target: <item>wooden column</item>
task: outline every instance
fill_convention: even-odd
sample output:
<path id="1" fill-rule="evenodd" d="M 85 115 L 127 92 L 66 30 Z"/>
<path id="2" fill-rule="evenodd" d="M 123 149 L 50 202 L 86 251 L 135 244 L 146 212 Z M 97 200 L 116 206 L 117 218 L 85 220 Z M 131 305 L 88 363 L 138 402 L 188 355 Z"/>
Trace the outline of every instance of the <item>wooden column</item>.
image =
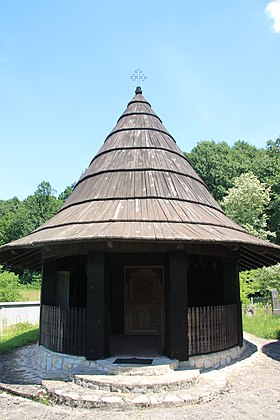
<path id="1" fill-rule="evenodd" d="M 175 358 L 179 360 L 188 360 L 188 347 L 187 324 L 187 311 L 188 307 L 187 298 L 187 271 L 186 260 L 187 258 L 185 253 L 169 254 L 169 275 L 167 279 L 166 296 L 167 313 L 166 314 L 166 355 L 171 358 Z"/>
<path id="2" fill-rule="evenodd" d="M 108 287 L 105 275 L 105 255 L 101 252 L 93 252 L 88 254 L 87 275 L 87 330 L 86 353 L 86 359 L 93 360 L 102 359 L 109 356 L 109 349 L 108 342 L 109 328 L 108 324 L 109 316 L 109 308 Z"/>
<path id="3" fill-rule="evenodd" d="M 55 294 L 55 289 L 56 267 L 56 258 L 47 258 L 43 260 L 42 277 L 41 294 L 40 317 L 40 338 L 39 342 L 41 345 L 41 340 L 42 322 L 45 322 L 42 318 L 42 305 L 50 305 L 50 306 L 54 304 Z"/>
<path id="4" fill-rule="evenodd" d="M 241 347 L 243 344 L 243 338 L 242 315 L 242 310 L 240 296 L 240 289 L 239 278 L 238 263 L 237 258 L 233 257 L 232 258 L 228 257 L 223 257 L 223 268 L 224 290 L 224 303 L 226 304 L 237 303 L 237 312 L 238 322 L 237 326 L 238 340 L 238 345 Z"/>
<path id="5" fill-rule="evenodd" d="M 41 303 L 47 305 L 52 305 L 54 304 L 55 296 L 55 291 L 56 269 L 56 259 L 54 258 L 46 258 L 48 259 L 43 259 L 42 279 L 41 294 Z"/>

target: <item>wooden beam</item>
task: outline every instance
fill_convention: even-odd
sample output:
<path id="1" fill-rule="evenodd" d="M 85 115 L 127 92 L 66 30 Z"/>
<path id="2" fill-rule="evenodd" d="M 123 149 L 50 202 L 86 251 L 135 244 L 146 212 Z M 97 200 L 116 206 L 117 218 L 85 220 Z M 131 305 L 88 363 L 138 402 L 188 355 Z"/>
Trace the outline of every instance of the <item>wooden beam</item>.
<path id="1" fill-rule="evenodd" d="M 237 325 L 236 325 L 238 337 L 238 345 L 241 347 L 243 344 L 243 339 L 242 316 L 242 312 L 240 296 L 240 289 L 238 268 L 237 259 L 233 258 L 223 258 L 223 268 L 224 290 L 224 303 L 229 304 L 236 303 L 237 307 Z"/>
<path id="2" fill-rule="evenodd" d="M 54 301 L 55 289 L 56 267 L 56 263 L 55 258 L 43 259 L 42 278 L 41 294 L 40 317 L 40 337 L 39 341 L 40 345 L 42 337 L 41 335 L 42 329 L 42 323 L 47 321 L 42 318 L 42 309 L 43 305 L 53 305 Z"/>
<path id="3" fill-rule="evenodd" d="M 169 255 L 169 275 L 167 280 L 166 297 L 167 310 L 166 317 L 166 353 L 168 357 L 180 360 L 188 360 L 189 354 L 188 356 L 187 313 L 188 309 L 187 290 L 187 265 L 186 267 L 187 258 L 185 253 L 173 253 Z"/>
<path id="4" fill-rule="evenodd" d="M 109 312 L 108 307 L 108 290 L 105 275 L 105 255 L 101 252 L 91 252 L 88 254 L 87 283 L 87 329 L 86 352 L 86 359 L 93 360 L 102 359 L 109 356 L 108 341 L 108 336 L 109 332 L 108 327 Z"/>
<path id="5" fill-rule="evenodd" d="M 85 255 L 89 252 L 105 252 L 109 250 L 110 254 L 119 253 L 147 253 L 186 252 L 191 254 L 229 256 L 238 255 L 238 252 L 235 252 L 222 245 L 215 243 L 207 244 L 171 241 L 153 241 L 149 240 L 145 241 L 127 240 L 120 241 L 116 240 L 101 240 L 99 241 L 83 241 L 67 243 L 68 244 L 63 243 L 47 244 L 44 249 L 44 257 L 59 257 L 71 255 Z"/>

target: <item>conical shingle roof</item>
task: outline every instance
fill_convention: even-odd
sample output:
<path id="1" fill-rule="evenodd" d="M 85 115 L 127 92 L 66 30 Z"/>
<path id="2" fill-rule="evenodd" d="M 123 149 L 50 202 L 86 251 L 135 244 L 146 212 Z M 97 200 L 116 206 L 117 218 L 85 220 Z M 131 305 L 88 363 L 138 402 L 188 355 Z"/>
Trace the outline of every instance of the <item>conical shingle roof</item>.
<path id="1" fill-rule="evenodd" d="M 0 255 L 6 260 L 11 249 L 21 249 L 29 255 L 29 248 L 38 253 L 41 248 L 47 244 L 87 241 L 117 240 L 122 241 L 163 241 L 185 243 L 195 243 L 231 245 L 238 246 L 240 250 L 240 262 L 242 269 L 272 264 L 280 260 L 280 247 L 251 236 L 241 227 L 227 217 L 212 196 L 203 181 L 194 170 L 187 159 L 142 94 L 141 88 L 137 88 L 135 95 L 102 146 L 59 213 L 31 234 L 0 248 Z"/>

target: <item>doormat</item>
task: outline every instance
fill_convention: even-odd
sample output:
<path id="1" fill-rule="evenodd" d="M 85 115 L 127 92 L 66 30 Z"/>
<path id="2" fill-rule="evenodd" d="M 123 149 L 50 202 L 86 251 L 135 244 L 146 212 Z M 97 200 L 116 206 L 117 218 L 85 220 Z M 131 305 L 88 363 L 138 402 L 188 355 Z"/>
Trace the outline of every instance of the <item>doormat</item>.
<path id="1" fill-rule="evenodd" d="M 153 360 L 153 359 L 134 358 L 133 358 L 118 358 L 112 363 L 115 364 L 133 364 L 148 365 L 152 364 Z"/>

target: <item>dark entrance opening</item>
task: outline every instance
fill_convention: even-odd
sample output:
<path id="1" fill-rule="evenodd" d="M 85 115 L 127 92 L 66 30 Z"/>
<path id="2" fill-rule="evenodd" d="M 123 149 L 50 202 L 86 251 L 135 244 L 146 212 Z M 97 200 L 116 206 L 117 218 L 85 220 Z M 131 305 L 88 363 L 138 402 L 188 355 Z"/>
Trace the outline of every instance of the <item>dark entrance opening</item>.
<path id="1" fill-rule="evenodd" d="M 111 322 L 112 327 L 111 344 L 111 355 L 118 356 L 123 355 L 153 357 L 163 354 L 164 345 L 165 325 L 164 300 L 164 267 L 145 265 L 130 266 L 124 265 L 123 270 L 122 293 L 122 307 L 119 306 L 119 312 L 114 305 L 114 296 L 111 296 L 111 311 L 112 315 Z"/>

